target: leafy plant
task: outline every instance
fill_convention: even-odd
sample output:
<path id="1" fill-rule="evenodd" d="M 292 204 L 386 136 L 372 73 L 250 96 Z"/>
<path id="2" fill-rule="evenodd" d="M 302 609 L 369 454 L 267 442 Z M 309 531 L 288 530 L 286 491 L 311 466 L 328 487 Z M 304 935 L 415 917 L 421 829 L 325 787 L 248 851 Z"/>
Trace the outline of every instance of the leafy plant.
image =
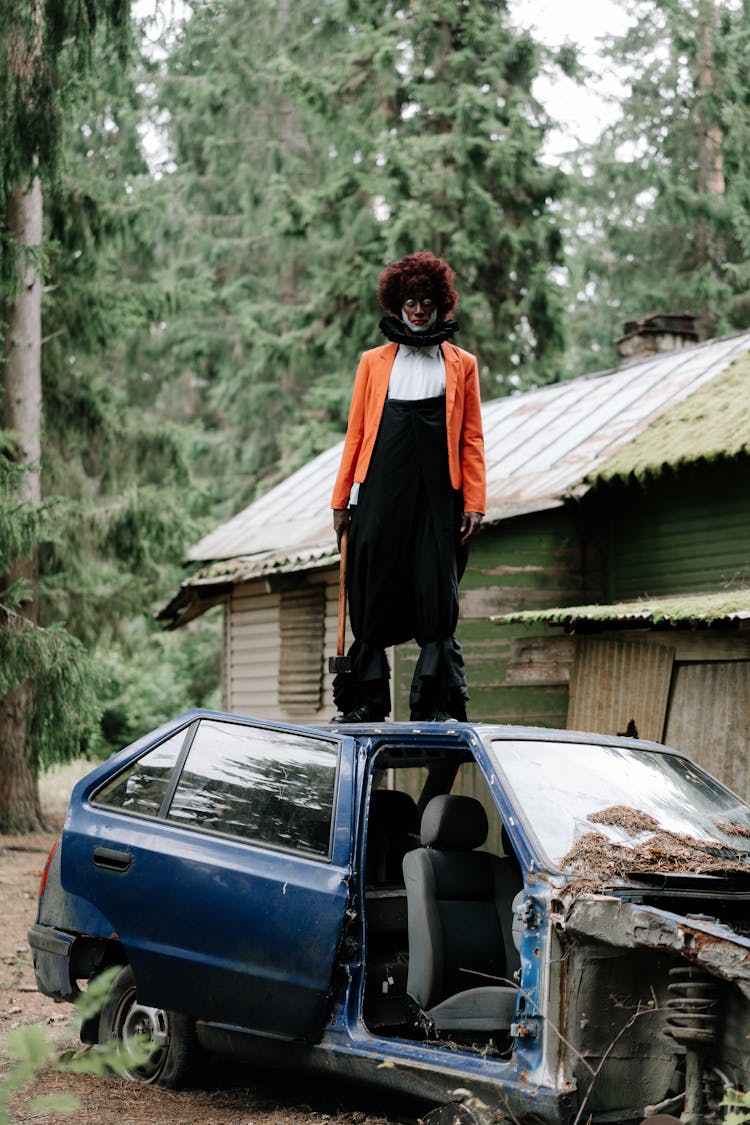
<path id="1" fill-rule="evenodd" d="M 748 1125 L 750 1121 L 750 1090 L 744 1093 L 734 1089 L 728 1089 L 720 1106 L 728 1110 L 724 1119 L 726 1125 Z"/>
<path id="2" fill-rule="evenodd" d="M 146 1061 L 152 1047 L 145 1042 L 129 1041 L 127 1056 L 119 1051 L 117 1043 L 61 1051 L 53 1045 L 46 1029 L 39 1024 L 28 1024 L 14 1029 L 7 1037 L 4 1055 L 14 1061 L 0 1083 L 0 1125 L 11 1125 L 11 1102 L 14 1095 L 42 1072 L 50 1070 L 64 1074 L 76 1074 L 85 1073 L 98 1075 L 113 1074 L 124 1075 L 128 1068 Z M 80 995 L 76 1004 L 76 1022 L 79 1023 L 101 1011 L 113 981 L 121 966 L 113 966 L 91 981 L 86 991 Z M 33 1098 L 28 1104 L 28 1109 L 42 1117 L 52 1113 L 65 1114 L 73 1112 L 80 1107 L 79 1100 L 69 1093 L 58 1092 Z"/>

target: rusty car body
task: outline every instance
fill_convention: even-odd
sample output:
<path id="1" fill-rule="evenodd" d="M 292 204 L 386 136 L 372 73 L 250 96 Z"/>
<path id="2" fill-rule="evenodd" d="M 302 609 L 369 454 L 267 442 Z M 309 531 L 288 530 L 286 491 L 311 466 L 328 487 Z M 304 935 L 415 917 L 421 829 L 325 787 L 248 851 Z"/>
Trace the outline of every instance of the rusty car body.
<path id="1" fill-rule="evenodd" d="M 461 1105 L 464 1115 L 552 1125 L 634 1125 L 650 1118 L 710 1124 L 721 1121 L 726 1092 L 748 1090 L 750 1069 L 750 806 L 679 753 L 654 743 L 568 731 L 456 723 L 293 726 L 198 710 L 167 723 L 90 772 L 72 792 L 60 846 L 51 855 L 30 940 L 40 990 L 72 1002 L 85 981 L 111 966 L 121 967 L 105 1009 L 81 1029 L 88 1041 L 123 1043 L 136 1032 L 150 1036 L 153 1055 L 131 1067 L 131 1077 L 173 1086 L 194 1079 L 199 1052 L 216 1051 L 277 1066 L 307 1068 L 395 1091 L 430 1107 Z"/>

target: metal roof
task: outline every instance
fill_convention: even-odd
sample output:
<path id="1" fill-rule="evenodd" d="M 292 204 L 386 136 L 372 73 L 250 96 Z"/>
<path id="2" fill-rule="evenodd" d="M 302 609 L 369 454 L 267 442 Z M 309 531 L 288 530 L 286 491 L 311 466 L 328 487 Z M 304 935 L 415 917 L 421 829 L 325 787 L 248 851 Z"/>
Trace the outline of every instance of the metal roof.
<path id="1" fill-rule="evenodd" d="M 620 368 L 483 403 L 488 490 L 486 522 L 494 522 L 560 505 L 568 495 L 586 490 L 585 478 L 592 478 L 618 448 L 636 437 L 651 421 L 722 372 L 734 360 L 750 351 L 750 331 L 630 364 Z M 283 569 L 309 569 L 311 559 L 336 556 L 331 522 L 330 499 L 343 444 L 339 442 L 205 537 L 189 551 L 189 561 L 202 563 L 234 559 L 255 575 Z"/>
<path id="2" fill-rule="evenodd" d="M 220 583 L 235 583 L 269 575 L 324 568 L 338 563 L 339 554 L 334 535 L 331 535 L 332 543 L 325 547 L 300 550 L 285 554 L 278 551 L 264 552 L 257 555 L 243 556 L 211 563 L 201 568 L 191 579 L 191 584 L 208 586 Z"/>
<path id="3" fill-rule="evenodd" d="M 646 598 L 617 603 L 547 608 L 493 616 L 491 620 L 500 624 L 538 624 L 543 622 L 564 626 L 570 630 L 593 624 L 637 627 L 658 625 L 679 626 L 690 626 L 713 623 L 750 621 L 750 587 L 742 587 L 732 590 L 708 593 L 696 593 L 655 598 Z"/>
<path id="4" fill-rule="evenodd" d="M 598 471 L 596 475 L 604 481 L 617 476 L 642 478 L 659 473 L 665 465 L 676 467 L 682 463 L 700 460 L 708 461 L 750 453 L 750 355 L 746 354 L 688 397 L 671 405 L 632 440 L 620 446 Z"/>

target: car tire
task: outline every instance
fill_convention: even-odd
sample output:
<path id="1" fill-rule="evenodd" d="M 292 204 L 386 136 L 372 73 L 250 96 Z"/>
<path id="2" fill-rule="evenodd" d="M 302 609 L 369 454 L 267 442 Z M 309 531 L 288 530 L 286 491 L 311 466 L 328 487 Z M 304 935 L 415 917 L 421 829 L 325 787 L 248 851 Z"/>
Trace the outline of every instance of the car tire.
<path id="1" fill-rule="evenodd" d="M 118 1044 L 118 1053 L 125 1066 L 124 1073 L 130 1080 L 176 1089 L 186 1086 L 191 1078 L 195 1082 L 200 1050 L 197 1040 L 194 1021 L 185 1015 L 140 1004 L 137 999 L 135 976 L 130 966 L 125 966 L 116 977 L 99 1018 L 98 1041 L 101 1046 Z M 153 1050 L 147 1061 L 128 1064 L 128 1042 L 136 1037 L 143 1037 L 153 1045 Z"/>

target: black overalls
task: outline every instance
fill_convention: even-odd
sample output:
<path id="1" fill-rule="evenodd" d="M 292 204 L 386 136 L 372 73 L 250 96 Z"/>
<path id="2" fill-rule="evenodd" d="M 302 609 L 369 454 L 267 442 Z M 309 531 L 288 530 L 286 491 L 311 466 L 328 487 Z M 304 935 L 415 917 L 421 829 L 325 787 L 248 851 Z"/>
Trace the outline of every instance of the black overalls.
<path id="1" fill-rule="evenodd" d="M 422 647 L 412 682 L 410 705 L 412 719 L 430 719 L 438 710 L 465 720 L 468 694 L 463 656 L 454 635 L 459 611 L 458 585 L 469 551 L 458 543 L 463 509 L 462 495 L 451 488 L 448 466 L 444 394 L 433 398 L 414 400 L 386 400 L 366 480 L 360 487 L 358 502 L 352 509 L 347 574 L 350 619 L 355 640 L 349 651 L 353 671 L 336 676 L 333 687 L 335 704 L 345 713 L 366 702 L 383 715 L 390 713 L 389 671 L 384 648 L 413 639 Z"/>

